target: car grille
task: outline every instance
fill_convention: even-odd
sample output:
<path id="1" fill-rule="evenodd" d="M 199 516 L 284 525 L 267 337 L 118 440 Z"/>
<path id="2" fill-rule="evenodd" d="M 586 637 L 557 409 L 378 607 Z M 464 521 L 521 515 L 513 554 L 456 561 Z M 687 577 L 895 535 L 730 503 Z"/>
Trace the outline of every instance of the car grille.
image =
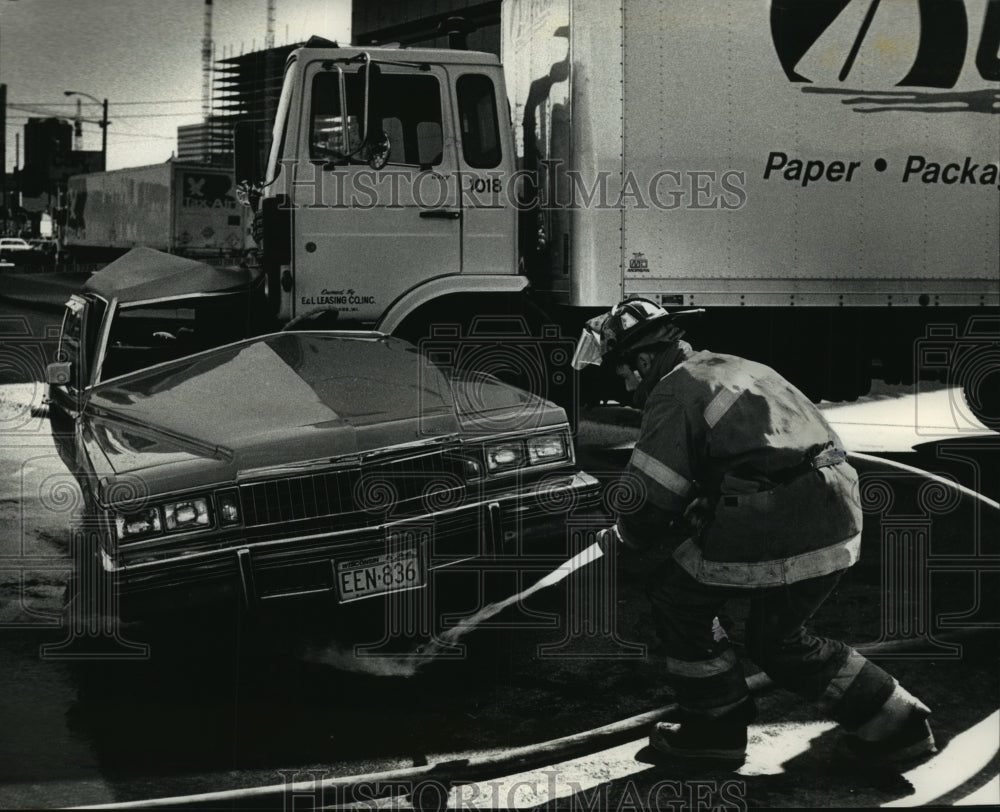
<path id="1" fill-rule="evenodd" d="M 460 505 L 467 497 L 468 461 L 454 452 L 442 451 L 392 460 L 371 461 L 356 467 L 275 479 L 239 486 L 245 526 L 252 527 L 279 524 L 321 518 L 333 520 L 324 524 L 343 529 L 376 525 L 389 519 L 440 510 Z"/>

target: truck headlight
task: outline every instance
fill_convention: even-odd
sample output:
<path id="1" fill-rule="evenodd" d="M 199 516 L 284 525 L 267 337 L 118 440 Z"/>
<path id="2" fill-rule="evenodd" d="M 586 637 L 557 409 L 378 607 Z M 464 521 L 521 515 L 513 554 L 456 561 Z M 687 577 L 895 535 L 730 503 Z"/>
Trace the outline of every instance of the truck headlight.
<path id="1" fill-rule="evenodd" d="M 165 504 L 163 508 L 165 524 L 167 531 L 205 528 L 211 525 L 207 499 L 203 497 L 198 497 Z"/>
<path id="2" fill-rule="evenodd" d="M 564 436 L 560 434 L 554 435 L 541 435 L 527 438 L 526 443 L 529 463 L 534 465 L 558 461 L 567 458 L 567 448 Z"/>
<path id="3" fill-rule="evenodd" d="M 153 507 L 129 514 L 117 514 L 114 518 L 119 541 L 144 536 L 151 535 L 162 531 L 161 519 L 157 508 Z"/>

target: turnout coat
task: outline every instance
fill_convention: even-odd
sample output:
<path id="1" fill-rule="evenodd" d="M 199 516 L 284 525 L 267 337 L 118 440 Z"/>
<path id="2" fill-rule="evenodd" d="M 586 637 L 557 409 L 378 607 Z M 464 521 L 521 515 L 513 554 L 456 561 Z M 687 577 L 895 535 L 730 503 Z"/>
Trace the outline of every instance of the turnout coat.
<path id="1" fill-rule="evenodd" d="M 642 547 L 665 539 L 675 546 L 672 557 L 695 579 L 706 584 L 743 588 L 779 586 L 849 568 L 859 557 L 862 520 L 856 475 L 835 432 L 808 398 L 768 366 L 733 356 L 693 350 L 681 341 L 661 356 L 644 385 L 647 393 L 639 436 L 623 478 L 634 497 L 618 514 L 617 528 L 626 545 Z"/>

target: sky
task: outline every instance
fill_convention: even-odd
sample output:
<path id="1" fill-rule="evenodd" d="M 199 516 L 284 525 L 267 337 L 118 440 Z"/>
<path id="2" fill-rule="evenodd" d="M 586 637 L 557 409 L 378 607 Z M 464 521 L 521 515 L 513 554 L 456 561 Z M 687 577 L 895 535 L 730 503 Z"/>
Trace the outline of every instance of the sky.
<path id="1" fill-rule="evenodd" d="M 176 127 L 202 121 L 202 44 L 205 16 L 205 0 L 0 0 L 0 83 L 7 84 L 7 172 L 15 165 L 17 134 L 21 134 L 20 158 L 23 164 L 23 129 L 28 116 L 46 117 L 53 115 L 73 119 L 76 114 L 76 97 L 65 97 L 64 91 L 71 90 L 108 100 L 108 169 L 164 162 L 176 149 Z M 350 42 L 350 0 L 276 0 L 275 45 L 303 41 L 313 34 Z M 216 59 L 260 49 L 266 39 L 267 0 L 213 0 L 213 37 Z M 83 150 L 101 149 L 101 106 L 83 97 Z"/>

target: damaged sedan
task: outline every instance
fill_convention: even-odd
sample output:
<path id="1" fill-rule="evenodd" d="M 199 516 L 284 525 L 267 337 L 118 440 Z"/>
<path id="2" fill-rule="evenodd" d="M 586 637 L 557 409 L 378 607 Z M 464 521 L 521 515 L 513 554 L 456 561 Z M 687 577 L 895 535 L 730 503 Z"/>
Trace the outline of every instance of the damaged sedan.
<path id="1" fill-rule="evenodd" d="M 57 361 L 48 367 L 50 414 L 60 453 L 78 478 L 87 507 L 86 531 L 77 537 L 77 588 L 107 596 L 108 606 L 123 619 L 151 619 L 187 607 L 224 606 L 247 612 L 290 598 L 310 596 L 336 607 L 419 591 L 437 606 L 437 573 L 532 554 L 532 539 L 565 536 L 568 513 L 585 509 L 596 500 L 597 480 L 577 468 L 570 429 L 563 409 L 489 376 L 440 368 L 408 342 L 375 332 L 293 331 L 254 335 L 248 317 L 255 284 L 245 274 L 139 249 L 94 275 L 67 304 Z"/>

